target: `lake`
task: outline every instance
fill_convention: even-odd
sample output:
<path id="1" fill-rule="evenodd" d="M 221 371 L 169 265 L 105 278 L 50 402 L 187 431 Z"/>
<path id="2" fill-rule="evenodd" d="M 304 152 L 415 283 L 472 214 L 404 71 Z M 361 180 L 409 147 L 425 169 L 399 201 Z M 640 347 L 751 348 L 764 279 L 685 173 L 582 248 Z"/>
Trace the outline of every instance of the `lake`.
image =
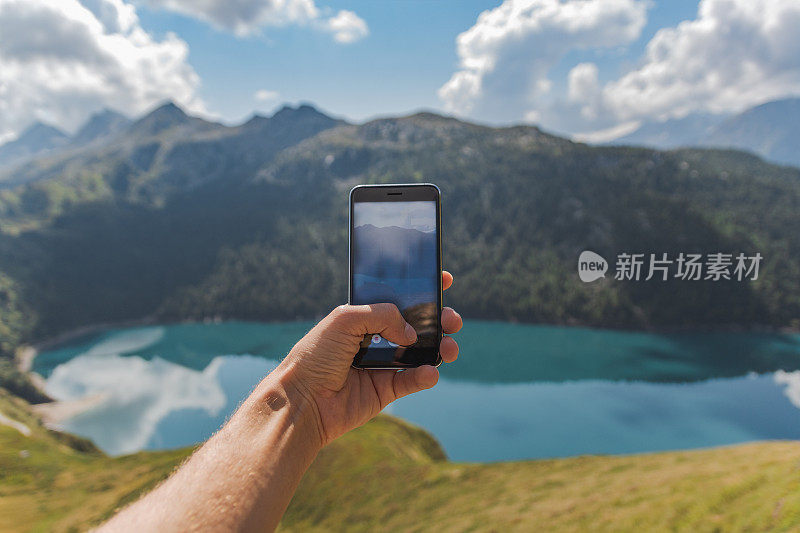
<path id="1" fill-rule="evenodd" d="M 468 320 L 457 337 L 462 350 L 458 362 L 441 367 L 442 377 L 437 387 L 392 403 L 387 412 L 424 427 L 438 439 L 452 461 L 494 461 L 593 454 L 615 454 L 704 447 L 767 439 L 800 439 L 800 334 L 690 333 L 662 334 L 514 324 Z M 311 326 L 310 322 L 260 323 L 231 322 L 215 324 L 185 324 L 109 330 L 83 337 L 37 355 L 32 369 L 46 379 L 46 391 L 57 400 L 91 399 L 90 407 L 59 424 L 63 429 L 89 438 L 110 454 L 177 447 L 202 441 L 215 431 L 255 385 Z"/>

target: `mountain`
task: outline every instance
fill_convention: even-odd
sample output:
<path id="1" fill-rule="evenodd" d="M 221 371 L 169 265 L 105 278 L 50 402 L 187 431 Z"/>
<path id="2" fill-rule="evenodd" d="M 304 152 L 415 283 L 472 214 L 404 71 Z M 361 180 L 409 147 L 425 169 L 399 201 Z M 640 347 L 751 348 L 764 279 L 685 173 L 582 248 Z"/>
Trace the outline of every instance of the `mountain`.
<path id="1" fill-rule="evenodd" d="M 166 132 L 175 133 L 177 129 L 183 134 L 188 134 L 215 129 L 221 125 L 209 122 L 200 118 L 187 115 L 182 109 L 172 102 L 167 102 L 154 109 L 143 117 L 133 123 L 128 129 L 128 135 L 143 138 L 153 137 Z"/>
<path id="2" fill-rule="evenodd" d="M 702 141 L 703 145 L 735 148 L 752 151 L 771 161 L 800 167 L 800 98 L 793 98 L 763 104 L 723 121 L 709 132 Z"/>
<path id="3" fill-rule="evenodd" d="M 436 234 L 432 232 L 426 233 L 414 229 L 392 226 L 379 228 L 371 224 L 354 227 L 353 236 L 357 254 L 354 258 L 354 267 L 359 274 L 378 278 L 393 278 L 424 277 L 431 264 L 436 265 Z"/>
<path id="4" fill-rule="evenodd" d="M 68 137 L 64 132 L 52 126 L 40 122 L 36 122 L 21 133 L 18 138 L 0 146 L 0 167 L 10 167 L 25 161 L 37 155 L 41 155 L 66 144 Z"/>
<path id="5" fill-rule="evenodd" d="M 433 319 L 435 312 L 431 302 L 435 302 L 438 289 L 435 273 L 437 258 L 437 241 L 435 232 L 423 232 L 416 229 L 395 226 L 377 227 L 371 224 L 364 224 L 355 227 L 352 234 L 354 249 L 353 266 L 356 273 L 352 304 L 367 304 L 381 301 L 394 303 L 405 315 L 407 319 L 420 332 L 419 324 Z M 411 321 L 412 314 L 418 321 Z"/>
<path id="6" fill-rule="evenodd" d="M 611 144 L 618 145 L 627 145 L 648 146 L 661 149 L 671 149 L 675 148 L 702 145 L 718 124 L 726 119 L 728 115 L 721 115 L 705 113 L 695 113 L 679 119 L 670 119 L 663 121 L 647 121 L 631 133 L 614 140 Z"/>
<path id="7" fill-rule="evenodd" d="M 52 156 L 66 150 L 72 150 L 94 142 L 105 142 L 126 128 L 132 122 L 126 116 L 112 110 L 106 109 L 91 116 L 87 121 L 72 137 L 52 126 L 37 122 L 22 132 L 17 139 L 0 146 L 0 169 L 8 170 L 15 166 L 24 164 L 36 157 L 45 155 Z M 0 175 L 0 184 L 4 181 Z"/>
<path id="8" fill-rule="evenodd" d="M 636 145 L 667 149 L 690 146 L 728 148 L 744 150 L 753 152 L 770 161 L 800 167 L 800 145 L 797 140 L 800 136 L 800 97 L 769 102 L 752 108 L 733 116 L 702 114 L 693 114 L 681 119 L 645 123 L 635 131 L 610 143 L 614 145 Z"/>
<path id="9" fill-rule="evenodd" d="M 270 117 L 254 117 L 242 126 L 230 127 L 187 115 L 180 107 L 170 102 L 159 106 L 121 130 L 110 142 L 99 144 L 95 143 L 60 153 L 53 157 L 20 167 L 0 178 L 0 188 L 56 179 L 61 184 L 68 185 L 73 194 L 66 200 L 75 201 L 75 195 L 85 200 L 121 195 L 130 200 L 137 199 L 152 203 L 162 201 L 174 190 L 184 190 L 225 177 L 232 179 L 252 173 L 279 151 L 321 131 L 344 123 L 307 106 L 285 107 Z M 102 184 L 95 181 L 98 176 L 102 176 Z M 4 208 L 0 204 L 0 218 Z"/>
<path id="10" fill-rule="evenodd" d="M 127 117 L 117 112 L 110 109 L 105 109 L 92 115 L 88 120 L 69 140 L 69 144 L 73 146 L 82 146 L 97 141 L 103 142 L 108 140 L 125 129 L 131 124 L 131 120 Z"/>
<path id="11" fill-rule="evenodd" d="M 125 129 L 113 142 L 43 159 L 13 172 L 23 183 L 0 191 L 0 302 L 0 326 L 10 339 L 37 338 L 87 324 L 155 317 L 161 320 L 202 319 L 206 317 L 276 320 L 319 317 L 347 298 L 347 193 L 354 184 L 433 181 L 442 189 L 444 265 L 458 278 L 445 300 L 468 317 L 530 322 L 633 328 L 800 328 L 800 234 L 792 230 L 800 221 L 800 170 L 772 165 L 752 155 L 730 150 L 677 150 L 666 152 L 634 147 L 594 147 L 553 136 L 529 126 L 491 128 L 429 113 L 347 124 L 309 107 L 286 108 L 270 117 L 256 117 L 234 128 L 192 118 L 170 105 L 157 109 Z M 759 253 L 764 257 L 758 281 L 618 281 L 611 274 L 593 283 L 581 283 L 575 269 L 582 250 L 593 250 L 613 265 L 619 253 Z"/>
<path id="12" fill-rule="evenodd" d="M 6 175 L 16 166 L 22 165 L 36 157 L 47 155 L 51 157 L 67 150 L 74 150 L 91 143 L 108 141 L 128 126 L 131 121 L 125 115 L 106 109 L 91 116 L 87 121 L 73 136 L 69 136 L 60 130 L 52 126 L 37 122 L 27 129 L 15 140 L 0 146 L 0 170 L 5 170 Z M 19 184 L 18 180 L 8 180 L 0 173 L 0 187 L 4 181 Z"/>

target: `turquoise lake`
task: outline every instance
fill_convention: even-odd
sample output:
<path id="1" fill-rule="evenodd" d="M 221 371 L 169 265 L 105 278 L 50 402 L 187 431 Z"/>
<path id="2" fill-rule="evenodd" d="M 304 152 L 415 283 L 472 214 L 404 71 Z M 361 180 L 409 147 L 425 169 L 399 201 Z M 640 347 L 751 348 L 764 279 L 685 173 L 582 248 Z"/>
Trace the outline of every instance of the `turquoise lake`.
<path id="1" fill-rule="evenodd" d="M 386 411 L 423 427 L 438 439 L 451 459 L 458 461 L 495 461 L 588 454 L 615 454 L 704 447 L 767 439 L 800 439 L 800 334 L 692 333 L 660 334 L 474 321 L 468 321 L 457 337 L 462 350 L 458 362 L 441 367 L 442 377 L 436 388 L 399 400 Z M 91 400 L 89 408 L 59 423 L 61 428 L 90 438 L 108 453 L 116 454 L 189 445 L 203 440 L 213 433 L 255 385 L 311 326 L 310 321 L 268 324 L 229 322 L 217 324 L 186 324 L 106 330 L 38 354 L 33 370 L 45 377 L 47 390 L 56 400 Z"/>

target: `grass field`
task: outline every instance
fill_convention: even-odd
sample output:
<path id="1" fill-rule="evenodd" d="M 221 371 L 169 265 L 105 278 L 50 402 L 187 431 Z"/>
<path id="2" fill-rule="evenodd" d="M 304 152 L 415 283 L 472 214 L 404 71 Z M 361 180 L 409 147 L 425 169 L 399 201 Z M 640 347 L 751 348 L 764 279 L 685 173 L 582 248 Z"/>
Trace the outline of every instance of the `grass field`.
<path id="1" fill-rule="evenodd" d="M 491 464 L 449 463 L 437 442 L 424 431 L 385 415 L 342 438 L 323 450 L 302 483 L 280 527 L 286 531 L 506 531 L 510 530 L 583 531 L 786 531 L 800 528 L 800 443 L 771 442 L 695 451 L 622 456 L 597 456 Z M 24 402 L 0 389 L 0 413 L 31 430 L 0 424 L 0 531 L 82 531 L 97 523 L 169 474 L 192 449 L 142 453 L 116 458 L 105 457 L 87 441 L 45 430 Z"/>

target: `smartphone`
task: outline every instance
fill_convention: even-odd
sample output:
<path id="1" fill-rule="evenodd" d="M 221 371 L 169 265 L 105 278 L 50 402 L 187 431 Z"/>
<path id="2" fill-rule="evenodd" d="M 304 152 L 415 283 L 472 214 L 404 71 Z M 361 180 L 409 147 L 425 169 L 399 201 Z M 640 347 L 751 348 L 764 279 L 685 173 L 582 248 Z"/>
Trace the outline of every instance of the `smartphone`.
<path id="1" fill-rule="evenodd" d="M 442 298 L 440 190 L 434 184 L 392 184 L 388 185 L 358 185 L 350 191 L 349 252 L 349 303 L 355 305 L 390 302 L 396 305 L 407 322 L 415 328 L 418 338 L 412 346 L 401 346 L 384 339 L 376 332 L 366 335 L 352 364 L 358 368 L 405 368 L 441 364 L 439 348 L 442 337 L 441 320 Z"/>

